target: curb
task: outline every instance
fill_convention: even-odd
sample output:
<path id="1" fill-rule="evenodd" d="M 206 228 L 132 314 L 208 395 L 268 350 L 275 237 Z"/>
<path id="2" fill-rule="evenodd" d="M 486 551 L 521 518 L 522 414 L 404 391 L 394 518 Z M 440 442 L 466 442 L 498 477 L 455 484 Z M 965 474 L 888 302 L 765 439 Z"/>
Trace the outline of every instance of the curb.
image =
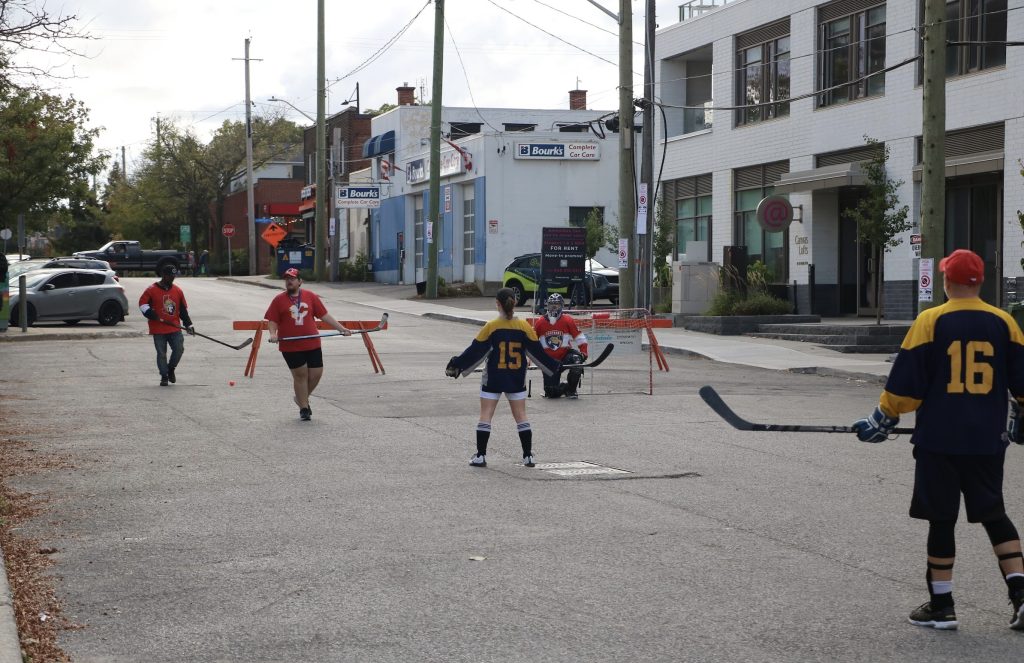
<path id="1" fill-rule="evenodd" d="M 2 550 L 0 550 L 0 663 L 22 663 L 23 659 L 17 630 L 12 597 L 8 583 Z"/>
<path id="2" fill-rule="evenodd" d="M 471 318 L 448 314 L 432 312 L 425 312 L 421 317 L 438 320 L 482 326 L 487 323 Z"/>
<path id="3" fill-rule="evenodd" d="M 125 331 L 73 333 L 40 331 L 36 333 L 31 333 L 10 335 L 10 333 L 0 334 L 0 343 L 9 342 L 64 340 L 119 338 L 132 338 L 145 335 L 142 331 Z"/>

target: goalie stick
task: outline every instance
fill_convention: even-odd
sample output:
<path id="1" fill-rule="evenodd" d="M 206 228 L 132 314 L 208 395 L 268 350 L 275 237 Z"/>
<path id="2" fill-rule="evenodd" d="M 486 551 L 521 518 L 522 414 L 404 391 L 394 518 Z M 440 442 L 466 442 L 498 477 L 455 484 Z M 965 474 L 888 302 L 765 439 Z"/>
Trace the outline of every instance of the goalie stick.
<path id="1" fill-rule="evenodd" d="M 781 424 L 773 424 L 753 423 L 742 418 L 733 411 L 722 399 L 713 387 L 707 385 L 700 388 L 699 395 L 721 418 L 738 430 L 749 431 L 834 433 L 855 433 L 853 426 Z M 914 428 L 894 428 L 890 434 L 913 434 Z"/>
<path id="2" fill-rule="evenodd" d="M 614 343 L 609 343 L 597 358 L 589 362 L 580 364 L 565 364 L 561 367 L 566 370 L 577 368 L 578 369 L 593 368 L 599 366 L 612 352 L 614 348 Z M 539 370 L 539 366 L 529 365 L 526 370 Z M 478 368 L 473 371 L 474 373 L 483 372 L 484 368 Z"/>
<path id="3" fill-rule="evenodd" d="M 278 341 L 291 341 L 315 338 L 323 338 L 337 336 L 345 336 L 339 332 L 334 331 L 330 332 L 307 335 L 279 338 Z M 348 330 L 353 334 L 364 334 L 379 331 L 385 327 L 388 320 L 389 314 L 385 312 L 377 325 L 368 329 L 354 329 Z"/>
<path id="4" fill-rule="evenodd" d="M 235 350 L 240 350 L 253 343 L 253 338 L 248 338 L 242 343 L 237 345 L 233 345 L 200 333 L 193 330 L 191 334 L 195 335 L 225 346 Z M 166 320 L 160 319 L 160 322 L 176 328 L 180 330 L 188 332 L 187 328 L 176 325 Z"/>

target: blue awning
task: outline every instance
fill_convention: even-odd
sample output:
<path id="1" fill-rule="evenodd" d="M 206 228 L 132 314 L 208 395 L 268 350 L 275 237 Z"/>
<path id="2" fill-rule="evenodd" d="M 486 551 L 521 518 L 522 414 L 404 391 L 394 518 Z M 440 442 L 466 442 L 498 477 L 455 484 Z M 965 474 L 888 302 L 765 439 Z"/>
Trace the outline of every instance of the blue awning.
<path id="1" fill-rule="evenodd" d="M 363 158 L 368 158 L 383 154 L 394 152 L 395 148 L 395 132 L 392 130 L 379 135 L 372 137 L 365 142 L 363 146 L 362 153 Z"/>

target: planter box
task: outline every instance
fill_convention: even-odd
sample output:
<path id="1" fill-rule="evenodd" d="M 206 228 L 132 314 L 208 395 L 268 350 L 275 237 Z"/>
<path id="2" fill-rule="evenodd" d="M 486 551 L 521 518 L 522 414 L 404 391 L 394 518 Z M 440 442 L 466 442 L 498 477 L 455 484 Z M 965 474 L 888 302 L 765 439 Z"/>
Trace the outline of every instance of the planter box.
<path id="1" fill-rule="evenodd" d="M 758 331 L 759 326 L 763 324 L 782 324 L 819 323 L 821 319 L 819 315 L 793 315 L 731 316 L 705 316 L 679 315 L 675 316 L 674 325 L 688 330 L 721 335 L 740 335 Z"/>

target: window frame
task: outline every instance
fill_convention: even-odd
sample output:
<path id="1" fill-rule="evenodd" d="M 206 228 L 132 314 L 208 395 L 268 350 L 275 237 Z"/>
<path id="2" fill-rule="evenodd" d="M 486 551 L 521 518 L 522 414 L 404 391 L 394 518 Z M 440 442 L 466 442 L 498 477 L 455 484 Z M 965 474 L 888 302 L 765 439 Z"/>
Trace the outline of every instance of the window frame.
<path id="1" fill-rule="evenodd" d="M 790 104 L 792 78 L 790 65 L 791 53 L 791 37 L 789 33 L 759 43 L 745 46 L 736 50 L 737 66 L 737 99 L 740 106 L 758 106 L 737 109 L 735 119 L 737 127 L 789 116 Z M 748 85 L 748 78 L 755 70 L 757 74 L 757 100 L 747 92 L 752 88 Z M 783 96 L 780 72 L 781 65 L 785 67 L 785 91 Z M 780 48 L 785 41 L 785 51 Z"/>
<path id="2" fill-rule="evenodd" d="M 463 265 L 476 265 L 475 248 L 475 189 L 473 184 L 464 185 L 463 192 Z"/>
<path id="3" fill-rule="evenodd" d="M 1007 17 L 1009 8 L 1007 0 L 952 0 L 946 2 L 946 12 L 943 18 L 947 26 L 946 41 L 1006 41 L 1008 32 Z M 992 69 L 1006 68 L 1007 45 L 991 45 L 975 44 L 971 45 L 947 45 L 945 57 L 947 78 L 955 78 Z M 990 29 L 999 29 L 1000 23 L 992 24 L 995 16 L 1002 14 L 1001 33 L 989 34 Z M 924 0 L 919 0 L 919 23 L 923 24 L 925 15 Z M 918 65 L 918 83 L 923 84 L 923 58 Z M 918 54 L 923 53 L 923 32 L 918 42 Z M 989 9 L 992 4 L 1001 6 L 995 9 Z M 951 14 L 950 9 L 955 6 L 955 14 Z"/>
<path id="4" fill-rule="evenodd" d="M 822 91 L 818 98 L 818 107 L 828 107 L 885 94 L 885 74 L 861 81 L 866 76 L 885 69 L 887 55 L 886 42 L 887 2 L 880 2 L 872 6 L 865 7 L 841 16 L 818 21 L 818 89 Z M 837 37 L 829 34 L 830 27 L 842 21 L 849 21 L 846 44 L 834 46 L 830 43 Z M 841 54 L 845 54 L 847 66 L 845 81 L 835 78 L 835 59 Z M 877 43 L 881 45 L 881 62 L 872 66 L 873 49 Z M 872 14 L 883 9 L 882 20 L 872 23 Z M 881 85 L 872 89 L 873 81 L 881 80 Z M 880 30 L 881 34 L 869 34 Z"/>

